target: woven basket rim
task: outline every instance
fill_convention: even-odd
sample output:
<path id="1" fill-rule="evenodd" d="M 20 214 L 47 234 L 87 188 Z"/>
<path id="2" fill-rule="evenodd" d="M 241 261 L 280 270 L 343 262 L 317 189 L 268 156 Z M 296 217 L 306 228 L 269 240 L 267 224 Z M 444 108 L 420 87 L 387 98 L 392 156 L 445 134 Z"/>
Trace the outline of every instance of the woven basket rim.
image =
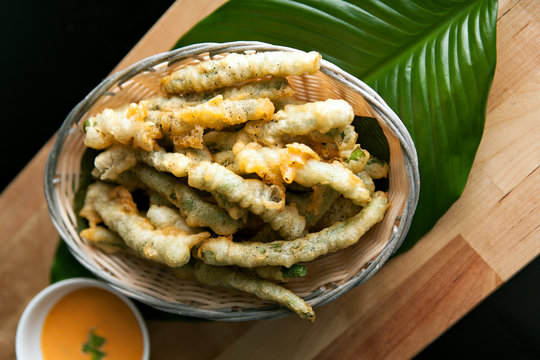
<path id="1" fill-rule="evenodd" d="M 157 54 L 142 60 L 119 72 L 105 79 L 95 88 L 70 112 L 60 128 L 55 142 L 47 159 L 44 177 L 44 191 L 50 215 L 54 225 L 76 259 L 94 274 L 125 295 L 164 311 L 177 314 L 216 320 L 233 321 L 243 321 L 284 317 L 291 314 L 290 310 L 275 305 L 239 311 L 228 309 L 220 309 L 212 310 L 196 308 L 187 304 L 174 304 L 138 292 L 126 286 L 81 255 L 59 213 L 59 206 L 53 186 L 59 181 L 56 170 L 64 142 L 72 129 L 101 96 L 115 85 L 123 83 L 139 73 L 153 70 L 155 66 L 166 63 L 167 65 L 205 53 L 215 54 L 248 51 L 300 51 L 293 48 L 252 41 L 238 41 L 225 43 L 205 43 L 192 45 L 171 51 Z M 312 306 L 323 305 L 335 299 L 350 289 L 363 283 L 377 272 L 402 243 L 409 228 L 418 200 L 420 183 L 419 178 L 417 154 L 411 136 L 399 118 L 376 92 L 363 82 L 323 58 L 320 72 L 334 79 L 360 94 L 385 122 L 399 140 L 403 154 L 409 183 L 409 195 L 405 203 L 399 225 L 394 227 L 390 238 L 379 255 L 365 268 L 344 283 L 328 291 L 317 294 L 317 290 L 305 299 Z"/>

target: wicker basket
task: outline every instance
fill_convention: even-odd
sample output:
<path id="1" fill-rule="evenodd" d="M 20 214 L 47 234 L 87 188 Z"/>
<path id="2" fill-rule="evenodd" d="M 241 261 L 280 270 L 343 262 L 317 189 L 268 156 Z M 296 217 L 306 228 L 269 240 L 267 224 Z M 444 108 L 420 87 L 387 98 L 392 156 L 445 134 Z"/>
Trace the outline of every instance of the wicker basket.
<path id="1" fill-rule="evenodd" d="M 283 50 L 290 51 L 294 49 L 257 42 L 234 42 L 221 44 L 210 43 L 194 45 L 150 57 L 106 79 L 72 110 L 61 127 L 46 165 L 44 185 L 47 202 L 53 222 L 72 253 L 84 266 L 124 294 L 161 310 L 173 313 L 217 320 L 235 321 L 274 318 L 291 314 L 288 310 L 247 295 L 210 288 L 191 281 L 178 280 L 170 270 L 126 254 L 107 254 L 85 243 L 78 235 L 76 216 L 73 209 L 74 191 L 78 186 L 81 157 L 85 149 L 83 142 L 84 134 L 82 127 L 86 119 L 108 107 L 114 108 L 130 102 L 136 102 L 160 93 L 159 79 L 186 64 L 234 52 L 239 53 Z M 410 225 L 419 194 L 419 179 L 416 152 L 411 138 L 400 120 L 376 93 L 362 82 L 323 59 L 320 71 L 314 75 L 293 76 L 289 78 L 298 98 L 311 101 L 339 98 L 349 101 L 357 115 L 369 115 L 377 119 L 389 143 L 390 153 L 389 198 L 392 205 L 384 219 L 371 230 L 355 245 L 347 249 L 320 258 L 308 264 L 308 277 L 288 282 L 287 287 L 304 298 L 313 307 L 329 302 L 371 277 L 400 245 Z"/>

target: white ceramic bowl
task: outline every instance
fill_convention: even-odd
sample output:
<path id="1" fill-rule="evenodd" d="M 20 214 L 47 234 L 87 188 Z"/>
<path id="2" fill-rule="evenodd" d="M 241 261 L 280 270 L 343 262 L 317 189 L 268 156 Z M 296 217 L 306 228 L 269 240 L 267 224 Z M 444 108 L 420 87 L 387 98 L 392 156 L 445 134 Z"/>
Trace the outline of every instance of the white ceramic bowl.
<path id="1" fill-rule="evenodd" d="M 149 359 L 150 349 L 150 344 L 148 332 L 146 325 L 139 311 L 133 302 L 120 293 L 104 283 L 96 280 L 85 278 L 74 278 L 61 281 L 49 286 L 44 289 L 33 298 L 27 306 L 19 321 L 16 334 L 16 355 L 18 360 L 39 360 L 43 359 L 41 351 L 41 333 L 44 321 L 51 308 L 62 298 L 73 291 L 83 288 L 94 287 L 105 290 L 115 295 L 123 301 L 131 310 L 137 319 L 143 338 L 143 360 Z"/>

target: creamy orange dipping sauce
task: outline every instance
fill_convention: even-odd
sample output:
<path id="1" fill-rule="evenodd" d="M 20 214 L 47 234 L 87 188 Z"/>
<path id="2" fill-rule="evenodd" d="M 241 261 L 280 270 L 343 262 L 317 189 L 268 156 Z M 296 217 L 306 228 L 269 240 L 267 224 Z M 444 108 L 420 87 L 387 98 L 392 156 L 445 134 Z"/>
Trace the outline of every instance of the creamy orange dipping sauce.
<path id="1" fill-rule="evenodd" d="M 143 352 L 143 339 L 140 327 L 135 316 L 127 305 L 118 297 L 103 289 L 92 287 L 88 287 L 73 292 L 60 299 L 52 308 L 46 318 L 42 329 L 41 340 L 41 347 L 44 360 L 83 359 L 91 359 L 91 354 L 82 352 L 83 345 L 87 343 L 92 329 L 94 334 L 106 340 L 98 350 L 104 353 L 103 360 L 127 359 L 125 360 L 141 359 Z"/>

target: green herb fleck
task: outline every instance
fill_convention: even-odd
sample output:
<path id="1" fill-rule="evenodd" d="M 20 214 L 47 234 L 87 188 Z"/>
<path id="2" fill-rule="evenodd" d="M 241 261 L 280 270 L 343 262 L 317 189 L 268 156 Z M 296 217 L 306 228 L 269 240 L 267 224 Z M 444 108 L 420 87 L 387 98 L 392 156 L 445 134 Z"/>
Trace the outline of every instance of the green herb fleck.
<path id="1" fill-rule="evenodd" d="M 90 353 L 92 360 L 101 360 L 106 354 L 98 349 L 103 346 L 105 342 L 105 338 L 95 334 L 95 328 L 92 328 L 89 333 L 88 339 L 87 343 L 83 344 L 82 349 L 83 353 Z"/>
<path id="2" fill-rule="evenodd" d="M 341 132 L 340 135 L 342 140 L 346 139 L 345 138 L 345 134 L 346 136 L 345 132 Z"/>
<path id="3" fill-rule="evenodd" d="M 307 268 L 303 265 L 293 264 L 290 268 L 284 267 L 282 267 L 282 271 L 283 277 L 288 278 L 304 277 L 307 273 Z"/>
<path id="4" fill-rule="evenodd" d="M 88 127 L 92 126 L 91 125 L 91 124 L 90 120 L 86 120 L 84 123 L 84 131 L 86 132 Z"/>
<path id="5" fill-rule="evenodd" d="M 357 148 L 351 153 L 350 160 L 356 161 L 364 157 L 365 157 L 365 155 L 361 148 Z"/>

